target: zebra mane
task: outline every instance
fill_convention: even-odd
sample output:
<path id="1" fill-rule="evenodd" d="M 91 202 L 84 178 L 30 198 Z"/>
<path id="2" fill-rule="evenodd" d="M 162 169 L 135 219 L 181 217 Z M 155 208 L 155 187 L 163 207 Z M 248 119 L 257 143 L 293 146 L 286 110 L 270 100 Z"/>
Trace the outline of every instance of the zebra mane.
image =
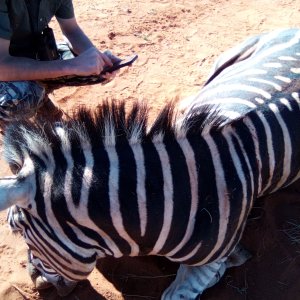
<path id="1" fill-rule="evenodd" d="M 211 130 L 218 128 L 223 120 L 215 116 L 218 111 L 212 112 L 206 107 L 195 111 L 190 115 L 179 122 L 180 117 L 176 107 L 176 102 L 167 103 L 151 126 L 148 126 L 148 120 L 149 108 L 145 103 L 135 102 L 126 114 L 126 105 L 124 101 L 105 101 L 94 110 L 92 110 L 82 107 L 75 111 L 69 120 L 52 123 L 37 119 L 33 122 L 29 121 L 21 121 L 15 122 L 9 125 L 5 133 L 4 140 L 4 157 L 8 163 L 22 167 L 25 154 L 40 156 L 42 153 L 46 158 L 48 151 L 54 151 L 57 147 L 61 147 L 64 140 L 60 133 L 60 128 L 66 133 L 68 138 L 79 145 L 83 145 L 85 141 L 92 141 L 99 136 L 105 146 L 114 146 L 116 142 L 121 143 L 125 141 L 131 144 L 140 143 L 144 143 L 151 140 L 158 142 L 167 139 L 176 139 L 193 134 L 201 134 L 209 128 Z"/>

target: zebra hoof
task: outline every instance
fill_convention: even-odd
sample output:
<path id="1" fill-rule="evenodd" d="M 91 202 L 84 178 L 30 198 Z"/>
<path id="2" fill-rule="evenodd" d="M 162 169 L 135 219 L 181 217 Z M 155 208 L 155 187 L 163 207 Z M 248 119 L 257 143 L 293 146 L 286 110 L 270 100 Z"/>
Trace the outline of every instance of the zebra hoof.
<path id="1" fill-rule="evenodd" d="M 31 262 L 32 261 L 28 261 L 27 268 L 29 274 L 32 281 L 34 285 L 37 290 L 42 290 L 47 289 L 54 286 L 42 276 L 40 271 L 36 268 L 35 268 Z"/>
<path id="2" fill-rule="evenodd" d="M 59 296 L 62 297 L 64 297 L 68 295 L 74 290 L 77 285 L 78 282 L 76 281 L 70 281 L 66 279 L 61 276 L 59 276 L 59 279 L 56 284 L 54 284 L 55 287 Z"/>
<path id="3" fill-rule="evenodd" d="M 53 285 L 44 278 L 42 277 L 44 276 L 38 276 L 35 280 L 34 282 L 35 286 L 36 289 L 38 290 L 42 290 L 47 289 L 53 287 Z"/>
<path id="4" fill-rule="evenodd" d="M 235 248 L 234 250 L 229 256 L 226 262 L 226 268 L 229 268 L 242 265 L 243 264 L 252 257 L 252 254 L 242 246 L 239 243 Z"/>

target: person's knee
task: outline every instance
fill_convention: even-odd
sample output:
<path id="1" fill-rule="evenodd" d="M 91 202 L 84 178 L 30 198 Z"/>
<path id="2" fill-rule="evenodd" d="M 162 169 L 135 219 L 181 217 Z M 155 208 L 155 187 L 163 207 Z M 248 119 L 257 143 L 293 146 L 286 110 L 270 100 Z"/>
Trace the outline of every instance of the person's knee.
<path id="1" fill-rule="evenodd" d="M 38 108 L 42 105 L 45 97 L 45 88 L 38 83 L 34 81 L 12 81 L 8 82 L 0 82 L 0 120 L 6 121 L 10 121 L 23 119 L 32 117 L 36 112 Z"/>

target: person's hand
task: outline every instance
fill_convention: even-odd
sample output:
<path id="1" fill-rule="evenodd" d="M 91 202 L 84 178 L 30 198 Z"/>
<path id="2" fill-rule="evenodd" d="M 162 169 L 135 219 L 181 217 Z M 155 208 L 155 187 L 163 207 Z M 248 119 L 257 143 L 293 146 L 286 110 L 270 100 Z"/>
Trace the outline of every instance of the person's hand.
<path id="1" fill-rule="evenodd" d="M 74 64 L 73 66 L 75 70 L 75 74 L 69 74 L 72 75 L 86 76 L 93 75 L 99 75 L 102 71 L 105 66 L 109 66 L 108 67 L 112 66 L 112 62 L 110 58 L 106 55 L 97 50 L 95 47 L 91 47 L 73 59 Z"/>
<path id="2" fill-rule="evenodd" d="M 116 76 L 119 70 L 112 72 L 107 72 L 103 74 L 101 74 L 101 77 L 105 79 L 102 83 L 101 81 L 101 84 L 104 85 L 108 83 L 113 80 Z"/>
<path id="3" fill-rule="evenodd" d="M 119 70 L 111 72 L 105 72 L 104 74 L 100 74 L 102 75 L 100 76 L 106 80 L 101 83 L 104 85 L 108 83 L 114 79 L 119 71 Z M 113 54 L 110 50 L 106 50 L 102 53 L 104 54 L 110 59 L 113 64 L 118 63 L 122 60 L 121 59 Z"/>

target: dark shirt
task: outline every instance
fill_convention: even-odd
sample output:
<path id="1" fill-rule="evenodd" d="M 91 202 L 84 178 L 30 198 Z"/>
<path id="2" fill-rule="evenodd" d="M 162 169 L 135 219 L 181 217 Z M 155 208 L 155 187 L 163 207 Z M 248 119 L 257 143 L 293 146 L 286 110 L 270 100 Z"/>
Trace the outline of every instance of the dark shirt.
<path id="1" fill-rule="evenodd" d="M 74 12 L 72 0 L 40 0 L 40 4 L 38 6 L 39 0 L 4 0 L 0 0 L 0 38 L 2 38 L 10 40 L 10 46 L 9 51 L 12 56 L 18 56 L 35 58 L 34 37 L 30 23 L 30 18 L 26 3 L 28 1 L 29 6 L 35 22 L 34 23 L 35 31 L 40 32 L 45 28 L 52 18 L 53 16 L 64 19 L 74 18 Z"/>

